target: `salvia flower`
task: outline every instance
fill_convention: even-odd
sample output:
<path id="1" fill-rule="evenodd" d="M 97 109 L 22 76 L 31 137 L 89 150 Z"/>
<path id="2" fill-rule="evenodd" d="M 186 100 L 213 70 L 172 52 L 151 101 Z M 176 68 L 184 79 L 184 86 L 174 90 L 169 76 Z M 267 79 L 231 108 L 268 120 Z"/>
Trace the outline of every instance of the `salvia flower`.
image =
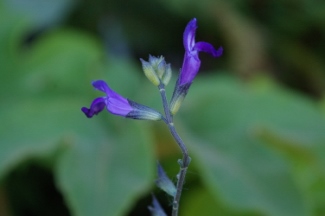
<path id="1" fill-rule="evenodd" d="M 159 120 L 163 117 L 161 114 L 153 109 L 125 98 L 120 95 L 114 91 L 107 85 L 105 81 L 101 80 L 96 81 L 92 82 L 93 87 L 97 90 L 104 92 L 106 96 L 95 98 L 91 104 L 89 110 L 86 106 L 81 108 L 82 112 L 89 118 L 91 118 L 95 115 L 102 111 L 105 107 L 110 113 L 128 118 L 136 119 L 151 120 Z"/>
<path id="2" fill-rule="evenodd" d="M 205 52 L 210 54 L 214 57 L 219 57 L 222 55 L 223 49 L 222 47 L 219 47 L 217 51 L 210 43 L 204 42 L 195 42 L 195 35 L 197 27 L 197 21 L 195 17 L 188 23 L 184 32 L 183 38 L 183 42 L 185 50 L 185 54 L 182 67 L 176 84 L 171 102 L 171 107 L 170 109 L 172 114 L 175 114 L 178 110 L 187 93 L 189 88 L 198 72 L 201 64 L 199 57 L 199 52 Z"/>
<path id="3" fill-rule="evenodd" d="M 170 64 L 167 64 L 163 56 L 157 57 L 156 57 L 149 55 L 149 60 L 148 62 L 142 59 L 140 59 L 142 63 L 143 70 L 146 76 L 154 85 L 158 86 L 162 82 L 166 86 L 169 82 L 171 78 L 172 73 Z"/>

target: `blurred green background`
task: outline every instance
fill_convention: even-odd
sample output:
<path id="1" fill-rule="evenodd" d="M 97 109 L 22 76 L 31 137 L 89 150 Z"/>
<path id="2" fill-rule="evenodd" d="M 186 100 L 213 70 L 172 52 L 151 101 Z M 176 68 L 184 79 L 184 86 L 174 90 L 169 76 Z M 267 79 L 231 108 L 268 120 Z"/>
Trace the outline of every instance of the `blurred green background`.
<path id="1" fill-rule="evenodd" d="M 179 168 L 176 162 L 182 155 L 163 122 L 132 121 L 104 112 L 89 120 L 79 110 L 101 94 L 92 89 L 91 80 L 105 79 L 111 87 L 122 95 L 162 111 L 158 90 L 146 80 L 142 73 L 139 58 L 147 58 L 149 54 L 162 55 L 172 64 L 174 76 L 167 91 L 171 94 L 184 54 L 182 35 L 187 22 L 195 16 L 198 20 L 197 39 L 224 47 L 224 54 L 219 60 L 201 53 L 202 67 L 180 111 L 175 117 L 175 125 L 187 145 L 192 158 L 181 203 L 180 216 L 214 215 L 233 216 L 324 216 L 325 210 L 325 2 L 314 0 L 235 0 L 229 1 L 207 0 L 122 1 L 102 0 L 87 1 L 65 0 L 0 0 L 0 216 L 20 216 L 61 215 L 92 216 L 149 215 L 147 207 L 151 202 L 151 192 L 155 193 L 169 215 L 172 199 L 155 188 L 156 160 L 161 162 L 168 175 L 174 180 Z"/>

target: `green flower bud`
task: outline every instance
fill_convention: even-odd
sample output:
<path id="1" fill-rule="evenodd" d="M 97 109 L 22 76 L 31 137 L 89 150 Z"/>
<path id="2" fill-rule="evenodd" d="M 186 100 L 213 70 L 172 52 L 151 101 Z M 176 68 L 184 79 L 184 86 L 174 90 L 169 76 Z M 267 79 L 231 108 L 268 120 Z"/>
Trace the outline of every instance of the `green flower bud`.
<path id="1" fill-rule="evenodd" d="M 166 68 L 166 63 L 163 57 L 160 59 L 162 59 L 157 65 L 157 70 L 158 76 L 161 80 L 165 72 Z"/>
<path id="2" fill-rule="evenodd" d="M 155 85 L 158 86 L 160 84 L 160 80 L 158 76 L 157 75 L 156 71 L 155 71 L 153 66 L 149 62 L 145 61 L 142 59 L 139 60 L 143 63 L 142 64 L 143 70 L 146 76 L 149 80 L 150 81 Z"/>
<path id="3" fill-rule="evenodd" d="M 167 85 L 171 79 L 172 73 L 170 64 L 167 64 L 163 56 L 157 57 L 156 57 L 149 55 L 149 60 L 148 62 L 143 60 L 144 59 L 140 59 L 142 63 L 143 69 L 144 72 L 147 77 L 154 85 L 158 86 L 161 82 L 165 85 Z"/>
<path id="4" fill-rule="evenodd" d="M 170 64 L 166 64 L 165 71 L 165 72 L 162 78 L 162 81 L 165 86 L 168 84 L 172 76 L 171 64 L 170 66 Z"/>

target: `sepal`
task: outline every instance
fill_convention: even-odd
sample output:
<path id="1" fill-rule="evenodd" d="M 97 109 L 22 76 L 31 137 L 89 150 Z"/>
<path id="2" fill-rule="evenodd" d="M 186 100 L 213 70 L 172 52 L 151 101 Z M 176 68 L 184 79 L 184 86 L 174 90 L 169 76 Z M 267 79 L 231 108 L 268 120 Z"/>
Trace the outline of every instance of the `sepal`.
<path id="1" fill-rule="evenodd" d="M 188 84 L 180 85 L 176 84 L 170 104 L 170 111 L 172 115 L 175 115 L 178 111 L 184 99 L 187 94 L 190 87 L 191 83 L 186 83 Z M 178 81 L 177 82 L 178 84 Z"/>
<path id="2" fill-rule="evenodd" d="M 145 75 L 149 80 L 151 82 L 155 85 L 158 86 L 160 84 L 160 80 L 152 64 L 149 63 L 151 62 L 148 62 L 142 59 L 140 59 L 141 63 L 142 63 L 142 67 Z"/>
<path id="3" fill-rule="evenodd" d="M 127 99 L 129 104 L 133 109 L 133 110 L 126 115 L 126 118 L 129 118 L 143 120 L 161 120 L 162 118 L 162 114 L 157 111 L 147 106 L 140 104 L 129 99 Z"/>
<path id="4" fill-rule="evenodd" d="M 168 85 L 169 82 L 172 76 L 172 74 L 171 65 L 169 64 L 167 64 L 165 68 L 165 72 L 162 77 L 162 81 L 165 86 Z"/>

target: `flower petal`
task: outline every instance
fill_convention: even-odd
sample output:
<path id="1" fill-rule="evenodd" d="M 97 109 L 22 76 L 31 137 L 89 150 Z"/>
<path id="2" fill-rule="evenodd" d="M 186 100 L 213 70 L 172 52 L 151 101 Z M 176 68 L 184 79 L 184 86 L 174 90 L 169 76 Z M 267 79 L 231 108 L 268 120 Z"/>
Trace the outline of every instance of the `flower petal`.
<path id="1" fill-rule="evenodd" d="M 214 57 L 220 57 L 222 55 L 223 51 L 223 47 L 219 47 L 217 51 L 210 43 L 204 42 L 197 42 L 194 47 L 194 50 L 196 50 L 200 52 L 205 52 L 210 54 Z"/>
<path id="2" fill-rule="evenodd" d="M 95 80 L 97 81 L 93 81 L 92 84 L 95 89 L 103 92 L 107 94 L 110 92 L 110 89 L 105 81 L 101 80 Z"/>
<path id="3" fill-rule="evenodd" d="M 89 109 L 85 107 L 82 107 L 81 109 L 84 114 L 89 118 L 92 118 L 94 114 L 95 115 L 96 115 L 104 109 L 106 105 L 105 101 L 105 97 L 101 97 L 94 99 Z"/>
<path id="4" fill-rule="evenodd" d="M 103 103 L 104 102 L 105 103 L 107 110 L 111 113 L 115 115 L 118 115 L 126 117 L 133 109 L 128 102 L 128 100 L 117 93 L 110 88 L 105 81 L 101 80 L 96 80 L 98 81 L 93 81 L 92 84 L 96 90 L 97 90 L 104 92 L 108 96 L 104 97 Z M 88 110 L 83 109 L 86 111 Z"/>
<path id="5" fill-rule="evenodd" d="M 101 80 L 96 80 L 98 81 L 93 81 L 92 84 L 96 90 L 102 91 L 102 92 L 106 93 L 107 97 L 110 98 L 116 98 L 114 99 L 120 100 L 124 102 L 127 102 L 127 100 L 123 97 L 114 91 L 109 87 L 105 81 Z"/>
<path id="6" fill-rule="evenodd" d="M 111 113 L 115 115 L 118 115 L 126 117 L 133 109 L 129 103 L 128 103 L 127 99 L 122 97 L 123 96 L 118 95 L 118 98 L 114 97 L 108 97 L 106 98 L 106 102 L 107 110 Z"/>
<path id="7" fill-rule="evenodd" d="M 195 44 L 195 34 L 197 27 L 197 23 L 196 18 L 193 18 L 187 25 L 184 32 L 183 37 L 183 42 L 185 50 L 189 52 L 191 51 Z"/>
<path id="8" fill-rule="evenodd" d="M 184 59 L 182 68 L 180 74 L 178 82 L 178 85 L 182 85 L 190 83 L 192 83 L 193 80 L 197 74 L 199 70 L 201 63 L 200 58 L 199 60 L 197 51 L 193 56 L 193 51 L 192 54 L 190 54 L 186 53 Z"/>

